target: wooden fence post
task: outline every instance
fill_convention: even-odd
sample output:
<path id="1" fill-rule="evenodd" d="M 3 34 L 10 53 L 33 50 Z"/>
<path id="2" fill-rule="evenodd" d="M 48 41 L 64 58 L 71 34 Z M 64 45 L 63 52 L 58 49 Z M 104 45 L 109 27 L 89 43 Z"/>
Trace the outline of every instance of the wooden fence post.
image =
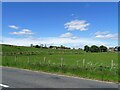
<path id="1" fill-rule="evenodd" d="M 46 61 L 46 57 L 44 57 L 44 64 Z"/>
<path id="2" fill-rule="evenodd" d="M 85 59 L 83 59 L 83 68 L 85 65 Z"/>
<path id="3" fill-rule="evenodd" d="M 61 58 L 61 68 L 63 65 L 63 58 Z"/>
<path id="4" fill-rule="evenodd" d="M 111 69 L 112 69 L 114 64 L 113 60 L 111 60 Z"/>
<path id="5" fill-rule="evenodd" d="M 50 63 L 50 59 L 48 62 L 49 66 L 51 62 Z"/>

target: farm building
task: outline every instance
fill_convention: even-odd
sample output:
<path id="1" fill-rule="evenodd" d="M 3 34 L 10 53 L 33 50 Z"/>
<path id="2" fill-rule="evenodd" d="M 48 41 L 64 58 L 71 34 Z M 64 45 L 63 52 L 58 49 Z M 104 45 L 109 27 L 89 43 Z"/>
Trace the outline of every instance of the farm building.
<path id="1" fill-rule="evenodd" d="M 108 51 L 110 52 L 114 52 L 114 47 L 109 47 Z"/>

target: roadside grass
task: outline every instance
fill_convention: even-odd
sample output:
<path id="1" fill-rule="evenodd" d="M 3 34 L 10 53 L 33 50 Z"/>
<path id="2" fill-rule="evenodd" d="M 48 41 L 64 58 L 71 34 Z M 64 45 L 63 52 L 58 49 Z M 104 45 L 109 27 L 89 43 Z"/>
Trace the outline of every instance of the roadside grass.
<path id="1" fill-rule="evenodd" d="M 2 65 L 5 66 L 21 68 L 33 70 L 49 72 L 63 74 L 68 75 L 81 77 L 86 78 L 95 79 L 99 80 L 106 81 L 118 82 L 118 53 L 111 52 L 101 53 L 85 53 L 84 51 L 78 50 L 63 50 L 45 49 L 39 49 L 27 47 L 20 47 L 15 48 L 15 47 L 4 46 L 3 48 Z M 11 49 L 14 48 L 14 50 Z M 19 48 L 19 51 L 18 49 Z"/>

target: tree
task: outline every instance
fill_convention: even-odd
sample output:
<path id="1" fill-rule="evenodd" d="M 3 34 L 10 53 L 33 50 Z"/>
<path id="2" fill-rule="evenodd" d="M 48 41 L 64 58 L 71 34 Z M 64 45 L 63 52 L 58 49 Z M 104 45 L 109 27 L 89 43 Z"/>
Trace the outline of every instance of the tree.
<path id="1" fill-rule="evenodd" d="M 53 48 L 53 46 L 49 46 L 49 48 Z"/>
<path id="2" fill-rule="evenodd" d="M 65 49 L 65 46 L 61 45 L 60 47 L 61 49 Z"/>
<path id="3" fill-rule="evenodd" d="M 40 47 L 43 48 L 43 44 L 40 44 Z"/>
<path id="4" fill-rule="evenodd" d="M 92 45 L 90 49 L 91 52 L 99 52 L 100 51 L 98 46 L 94 45 Z"/>
<path id="5" fill-rule="evenodd" d="M 87 44 L 85 47 L 84 45 L 84 51 L 88 52 L 89 50 L 90 52 L 90 48 Z"/>
<path id="6" fill-rule="evenodd" d="M 33 47 L 33 44 L 29 45 L 32 47 Z"/>
<path id="7" fill-rule="evenodd" d="M 118 51 L 120 51 L 120 46 L 118 46 Z"/>
<path id="8" fill-rule="evenodd" d="M 119 53 L 120 49 L 120 46 L 116 46 L 114 49 L 114 51 L 118 51 Z"/>
<path id="9" fill-rule="evenodd" d="M 43 48 L 47 49 L 47 45 L 45 43 L 45 46 Z"/>
<path id="10" fill-rule="evenodd" d="M 107 47 L 102 45 L 99 47 L 100 51 L 101 52 L 107 52 Z"/>
<path id="11" fill-rule="evenodd" d="M 40 46 L 38 45 L 36 45 L 35 48 L 40 48 Z"/>

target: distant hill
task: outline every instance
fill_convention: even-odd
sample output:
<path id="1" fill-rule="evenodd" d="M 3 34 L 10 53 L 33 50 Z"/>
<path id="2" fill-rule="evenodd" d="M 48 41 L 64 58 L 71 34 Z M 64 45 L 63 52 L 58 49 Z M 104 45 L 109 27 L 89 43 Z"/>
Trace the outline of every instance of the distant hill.
<path id="1" fill-rule="evenodd" d="M 69 54 L 74 54 L 72 53 L 76 54 L 80 54 L 85 52 L 83 50 L 79 50 L 67 49 L 69 50 L 65 49 L 53 49 L 47 48 L 49 49 L 39 48 L 31 47 L 23 46 L 19 46 L 11 45 L 1 44 L 2 46 L 2 50 L 3 54 L 6 53 L 11 54 L 9 53 L 13 53 L 13 55 L 18 53 L 21 54 L 28 54 L 28 53 L 32 54 L 30 53 L 35 54 L 66 54 L 64 53 Z"/>
<path id="2" fill-rule="evenodd" d="M 29 51 L 38 51 L 40 49 L 32 47 L 19 46 L 11 45 L 1 44 L 2 46 L 2 51 L 5 52 L 18 52 L 22 51 L 20 52 Z"/>

